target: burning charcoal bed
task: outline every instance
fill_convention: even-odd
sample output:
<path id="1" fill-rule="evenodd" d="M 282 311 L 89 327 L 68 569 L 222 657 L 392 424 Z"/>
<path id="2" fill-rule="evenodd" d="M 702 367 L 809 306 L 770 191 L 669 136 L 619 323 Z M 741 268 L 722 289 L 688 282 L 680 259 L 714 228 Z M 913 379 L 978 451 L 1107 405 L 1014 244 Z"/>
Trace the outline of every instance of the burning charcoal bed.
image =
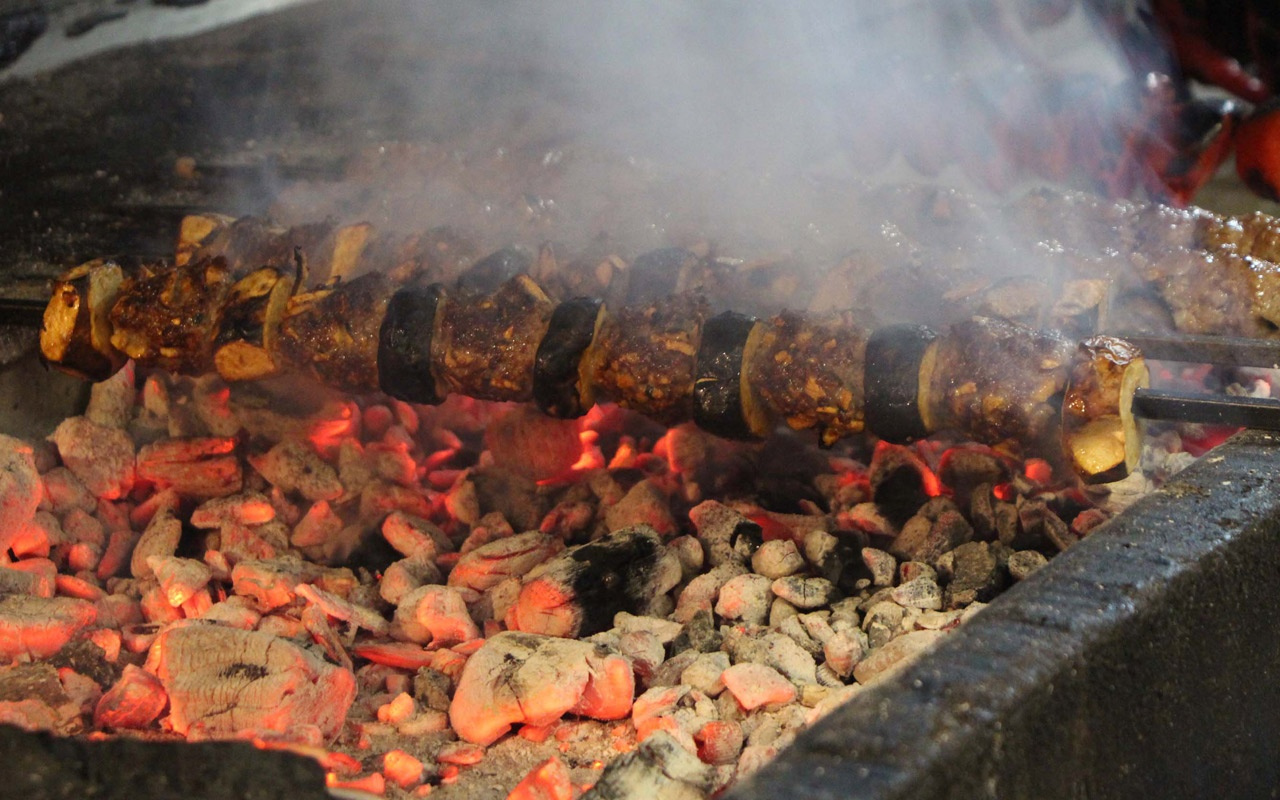
<path id="1" fill-rule="evenodd" d="M 580 75 L 600 42 L 620 42 L 616 19 L 585 3 L 550 14 L 520 4 L 489 16 L 464 3 L 367 5 L 326 0 L 182 41 L 139 44 L 1 85 L 0 142 L 11 177 L 0 196 L 0 398 L 14 396 L 0 443 L 0 744 L 21 797 L 661 798 L 1074 796 L 1202 795 L 1213 785 L 1274 786 L 1280 644 L 1266 615 L 1276 567 L 1275 436 L 1254 431 L 1221 443 L 1245 422 L 1273 427 L 1280 221 L 1263 213 L 1221 213 L 1051 189 L 940 188 L 889 174 L 868 185 L 841 118 L 832 135 L 798 108 L 744 125 L 763 88 L 786 107 L 800 79 L 732 46 L 759 18 L 656 16 L 657 30 L 709 47 L 698 66 L 733 65 L 715 102 L 698 103 L 697 126 L 646 91 L 603 95 Z M 72 2 L 23 34 L 32 58 L 51 58 L 54 36 L 88 49 L 181 7 L 78 19 Z M 599 71 L 684 77 L 672 48 L 614 54 Z M 240 0 L 211 0 L 199 14 L 254 15 Z M 859 90 L 834 72 L 822 92 Z M 778 39 L 813 41 L 805 24 Z"/>

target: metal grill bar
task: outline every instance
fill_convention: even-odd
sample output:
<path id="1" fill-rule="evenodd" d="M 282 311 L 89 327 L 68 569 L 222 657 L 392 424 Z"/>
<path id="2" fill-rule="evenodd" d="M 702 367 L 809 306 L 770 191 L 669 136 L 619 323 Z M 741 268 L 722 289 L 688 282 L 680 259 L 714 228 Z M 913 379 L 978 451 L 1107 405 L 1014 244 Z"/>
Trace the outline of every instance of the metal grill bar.
<path id="1" fill-rule="evenodd" d="M 1147 359 L 1238 367 L 1255 367 L 1280 369 L 1280 340 L 1258 339 L 1239 337 L 1196 335 L 1166 335 L 1139 333 L 1116 333 L 1116 337 L 1130 342 L 1137 346 Z"/>
<path id="2" fill-rule="evenodd" d="M 1275 431 L 1280 431 L 1280 399 L 1206 394 L 1159 389 L 1138 388 L 1131 403 L 1134 416 L 1151 419 L 1201 423 Z"/>

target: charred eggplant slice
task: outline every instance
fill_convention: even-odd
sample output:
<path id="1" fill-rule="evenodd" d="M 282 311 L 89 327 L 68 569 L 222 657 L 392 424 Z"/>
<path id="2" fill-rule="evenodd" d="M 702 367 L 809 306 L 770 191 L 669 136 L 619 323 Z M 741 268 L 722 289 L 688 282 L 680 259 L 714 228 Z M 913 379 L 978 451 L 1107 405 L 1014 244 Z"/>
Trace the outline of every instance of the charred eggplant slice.
<path id="1" fill-rule="evenodd" d="M 387 394 L 409 402 L 425 404 L 437 404 L 443 401 L 445 394 L 439 393 L 432 369 L 431 352 L 439 307 L 445 296 L 444 288 L 438 283 L 426 287 L 401 289 L 391 297 L 380 331 L 377 362 L 380 389 Z"/>
<path id="2" fill-rule="evenodd" d="M 763 432 L 756 429 L 747 417 L 744 393 L 749 391 L 743 380 L 743 363 L 749 337 L 759 322 L 755 318 L 734 312 L 725 312 L 710 319 L 704 324 L 697 360 L 697 375 L 694 386 L 693 420 L 700 428 L 723 438 L 736 439 L 758 438 Z"/>
<path id="3" fill-rule="evenodd" d="M 547 332 L 538 348 L 535 360 L 533 395 L 538 406 L 546 414 L 561 418 L 575 418 L 585 413 L 587 408 L 582 398 L 579 363 L 594 340 L 604 304 L 599 298 L 577 297 L 559 304 L 553 312 Z"/>
<path id="4" fill-rule="evenodd" d="M 867 344 L 865 370 L 865 409 L 867 428 L 883 439 L 897 443 L 923 438 L 929 434 L 919 406 L 921 364 L 930 345 L 936 339 L 936 333 L 920 325 L 900 324 L 877 329 L 870 337 Z"/>

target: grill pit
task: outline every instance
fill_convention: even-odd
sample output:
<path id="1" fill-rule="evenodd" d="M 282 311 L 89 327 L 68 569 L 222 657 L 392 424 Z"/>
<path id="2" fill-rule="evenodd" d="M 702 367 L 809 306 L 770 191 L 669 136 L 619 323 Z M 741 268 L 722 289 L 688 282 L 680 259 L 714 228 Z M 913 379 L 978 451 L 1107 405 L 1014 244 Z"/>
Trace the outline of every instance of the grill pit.
<path id="1" fill-rule="evenodd" d="M 305 47 L 308 25 L 299 14 L 288 24 L 251 28 L 246 45 L 240 35 L 214 34 L 212 49 L 157 48 L 122 52 L 107 70 L 104 60 L 73 68 L 57 78 L 11 86 L 7 91 L 20 102 L 36 108 L 50 102 L 51 96 L 67 94 L 62 102 L 79 111 L 69 115 L 45 114 L 19 116 L 19 127 L 12 129 L 17 174 L 34 180 L 19 182 L 2 199 L 19 209 L 40 208 L 43 214 L 35 221 L 25 213 L 4 215 L 10 227 L 0 233 L 5 242 L 12 242 L 13 288 L 38 295 L 43 279 L 60 270 L 68 259 L 90 253 L 119 252 L 160 255 L 171 247 L 171 237 L 159 220 L 175 221 L 191 208 L 220 208 L 237 213 L 266 210 L 273 202 L 280 204 L 278 190 L 292 179 L 321 182 L 345 173 L 344 159 L 359 132 L 345 129 L 333 134 L 333 108 L 308 107 L 302 118 L 314 121 L 314 127 L 303 132 L 272 129 L 270 121 L 245 107 L 246 87 L 262 88 L 285 95 L 281 102 L 315 103 L 317 98 L 297 99 L 290 88 L 307 82 L 304 74 L 281 83 L 265 71 L 265 52 L 278 47 Z M 759 782 L 736 789 L 743 796 L 757 796 L 752 792 L 776 791 L 773 781 L 793 781 L 799 775 L 808 783 L 812 776 L 839 775 L 833 782 L 812 786 L 818 796 L 837 796 L 852 784 L 867 785 L 870 797 L 878 790 L 874 781 L 864 781 L 861 770 L 865 767 L 871 776 L 892 775 L 890 791 L 901 785 L 951 785 L 952 796 L 970 796 L 978 781 L 968 774 L 957 780 L 944 759 L 925 761 L 901 753 L 936 752 L 936 745 L 902 737 L 902 750 L 885 758 L 856 749 L 841 749 L 840 760 L 834 763 L 826 756 L 835 746 L 830 741 L 859 738 L 849 730 L 864 730 L 865 719 L 858 716 L 855 722 L 831 722 L 803 740 L 793 762 L 786 756 L 762 773 Z M 1044 546 L 1045 542 L 1067 542 L 1086 531 L 1072 531 L 1043 500 L 1010 517 L 1009 508 L 1019 489 L 1031 489 L 1040 467 L 1027 464 L 1014 475 L 1000 475 L 985 496 L 978 492 L 981 483 L 970 472 L 954 475 L 956 485 L 971 490 L 958 493 L 961 506 L 968 505 L 966 525 L 989 525 L 995 541 L 1007 539 L 1018 548 Z M 939 453 L 916 454 L 915 461 L 926 461 L 934 455 L 935 465 L 883 468 L 884 463 L 903 453 L 889 450 L 867 456 L 872 475 L 864 476 L 870 488 L 876 468 L 899 477 L 893 480 L 879 476 L 893 487 L 881 493 L 885 501 L 868 507 L 853 503 L 847 510 L 846 523 L 859 529 L 869 543 L 891 551 L 891 538 L 882 527 L 882 517 L 900 515 L 893 523 L 903 526 L 918 516 L 915 507 L 887 499 L 900 492 L 927 504 L 933 479 L 946 472 Z M 220 492 L 227 481 L 244 478 L 231 472 L 215 435 L 199 453 L 170 453 L 162 450 L 146 460 L 147 478 L 173 482 L 187 493 Z M 930 720 L 955 713 L 946 695 L 940 703 L 934 694 L 922 699 L 913 681 L 926 669 L 926 687 L 948 684 L 936 662 L 926 661 L 876 694 L 863 699 L 857 707 L 864 710 L 872 703 L 890 702 L 927 731 L 938 730 Z M 1016 758 L 993 755 L 986 741 L 990 729 L 977 726 L 972 736 L 956 737 L 958 749 L 979 754 L 985 788 L 993 780 L 1003 787 L 1033 786 L 1042 796 L 1052 796 L 1052 780 L 1016 771 L 1030 769 L 1034 755 Z M 210 84 L 195 87 L 201 94 L 211 88 L 245 129 L 208 125 L 200 110 L 178 114 L 176 119 L 154 113 L 156 108 L 172 109 L 175 99 L 192 94 L 191 74 Z M 988 707 L 999 710 L 1001 720 L 1027 717 L 1026 728 L 1039 732 L 1024 739 L 1029 752 L 1039 753 L 1065 735 L 1054 717 L 1036 717 L 1020 709 L 1008 711 L 1006 718 L 998 698 L 982 697 Z M 1131 594 L 1123 593 L 1121 598 L 1079 598 L 1067 607 L 1092 609 L 1117 627 L 1104 630 L 1089 628 L 1089 635 L 1101 637 L 1132 635 L 1116 633 L 1132 621 L 1122 613 L 1134 602 Z M 951 544 L 957 516 L 935 513 L 936 519 L 924 518 L 916 524 L 920 542 L 897 554 L 904 561 L 939 540 Z M 644 475 L 636 487 L 655 478 L 645 471 L 660 464 L 643 446 L 620 445 L 611 448 L 611 456 L 631 448 L 625 468 L 631 479 Z M 1073 768 L 1109 771 L 1115 763 L 1104 759 L 1105 748 L 1082 749 L 1078 759 L 1063 767 L 1059 787 L 1069 786 L 1066 776 Z M 333 660 L 341 660 L 342 645 L 330 621 L 312 616 L 309 630 L 314 637 L 329 644 L 328 652 Z M 174 174 L 174 163 L 194 152 L 196 169 L 204 174 L 195 182 Z M 633 512 L 651 522 L 664 523 L 656 503 L 646 502 L 638 491 Z M 318 593 L 310 600 L 330 618 L 355 613 Z M 1051 605 L 1032 596 L 1021 607 L 1033 611 L 1008 611 L 1019 624 L 1036 618 L 1037 609 Z M 1071 649 L 1071 664 L 1092 663 L 1105 656 L 1093 656 L 1087 642 Z M 756 523 L 762 528 L 762 541 L 794 521 L 765 518 Z M 213 745 L 192 745 L 192 758 L 217 760 L 224 751 Z M 1045 655 L 1043 671 L 1026 670 L 1032 676 L 1056 674 L 1062 663 Z M 275 758 L 277 754 L 248 750 L 232 757 L 253 762 Z M 324 6 L 341 21 L 359 21 L 358 15 L 349 15 L 342 4 Z M 1047 686 L 1064 687 L 1070 684 L 1036 681 L 1024 690 L 1033 698 Z M 535 197 L 521 213 L 548 214 L 546 202 Z M 1073 717 L 1079 727 L 1093 731 L 1095 725 L 1107 726 L 1096 717 Z M 1089 562 L 1080 569 L 1096 570 L 1106 579 L 1116 567 Z M 398 768 L 376 766 L 389 776 L 412 771 L 412 764 L 401 762 Z M 976 633 L 965 633 L 962 642 L 987 641 L 986 628 L 978 628 Z M 141 647 L 147 645 L 149 631 L 143 628 L 128 630 Z M 975 496 L 981 496 L 976 505 L 990 504 L 990 516 L 974 519 Z M 155 775 L 165 774 L 167 752 L 153 765 L 145 768 Z M 568 742 L 590 726 L 570 726 L 560 732 Z M 1138 765 L 1133 772 L 1144 773 L 1147 763 L 1157 763 L 1135 755 L 1126 765 Z M 471 752 L 463 748 L 452 755 L 455 767 L 464 766 Z M 1256 439 L 1245 447 L 1250 452 L 1265 453 L 1270 444 Z M 86 126 L 98 130 L 91 143 L 73 134 Z M 566 506 L 560 518 L 566 527 L 572 526 L 576 508 Z M 647 431 L 656 439 L 662 432 L 644 428 L 643 423 L 632 419 L 628 424 L 639 427 L 638 439 Z M 230 43 L 236 52 L 223 63 L 217 49 Z M 44 743 L 55 750 L 81 747 L 81 742 Z M 98 167 L 89 165 L 104 159 L 112 165 L 106 175 L 98 176 Z M 991 589 L 979 583 L 970 590 L 979 601 Z M 1091 551 L 1114 557 L 1116 548 L 1097 544 Z M 1012 686 L 1003 674 L 989 678 L 992 686 Z M 1180 662 L 1159 655 L 1160 670 Z M 117 92 L 101 92 L 105 71 L 108 84 L 116 84 Z M 296 195 L 286 195 L 284 208 L 290 203 L 306 208 Z M 998 658 L 994 654 L 972 656 L 985 665 Z M 261 544 L 246 536 L 239 546 L 251 549 Z M 621 435 L 618 431 L 603 429 L 601 438 L 607 440 Z M 143 152 L 137 150 L 137 141 L 159 143 Z M 510 487 L 509 483 L 500 482 L 490 490 L 496 494 Z M 868 580 L 874 580 L 875 565 L 865 563 Z M 455 411 L 462 416 L 485 413 L 466 408 Z M 698 482 L 705 484 L 719 471 L 712 470 Z M 111 756 L 89 755 L 92 765 Z M 300 785 L 314 785 L 314 770 Z M 382 658 L 402 657 L 403 653 L 377 653 Z M 1255 502 L 1256 494 L 1250 493 L 1243 502 L 1245 506 Z M 264 150 L 287 155 L 283 160 L 279 155 L 258 156 Z M 673 460 L 670 441 L 667 452 L 658 458 Z M 861 485 L 862 477 L 849 480 L 848 486 Z M 1067 628 L 1078 624 L 1074 618 L 1061 624 Z M 193 788 L 187 797 L 200 797 L 200 790 Z M 384 120 L 390 130 L 400 121 Z M 1252 663 L 1266 674 L 1267 664 Z M 1202 786 L 1194 775 L 1188 785 Z M 520 511 L 508 508 L 508 520 Z M 505 219 L 493 227 L 510 227 Z M 1125 668 L 1142 673 L 1142 665 Z M 234 780 L 234 771 L 226 771 L 227 780 Z M 1165 511 L 1176 519 L 1183 512 Z M 1126 653 L 1123 664 L 1146 663 L 1130 661 Z M 23 739 L 22 747 L 29 747 L 33 740 Z M 294 765 L 281 769 L 313 769 Z M 1138 733 L 1133 727 L 1120 727 L 1127 732 Z M 1017 652 L 1019 648 L 1011 645 L 1005 652 Z M 1188 573 L 1195 571 L 1188 556 Z M 82 94 L 73 91 L 79 80 Z M 93 773 L 98 767 L 86 767 L 86 773 Z M 503 445 L 490 442 L 489 447 L 497 449 Z M 1224 480 L 1240 480 L 1234 473 Z M 918 717 L 911 709 L 924 708 Z M 83 744 L 90 748 L 112 745 Z M 303 31 L 295 39 L 292 29 Z M 842 553 L 831 555 L 838 563 Z M 1055 497 L 1053 502 L 1061 504 L 1064 498 Z M 173 61 L 155 61 L 156 56 Z M 849 710 L 849 714 L 871 714 Z M 1267 512 L 1258 510 L 1260 520 Z"/>

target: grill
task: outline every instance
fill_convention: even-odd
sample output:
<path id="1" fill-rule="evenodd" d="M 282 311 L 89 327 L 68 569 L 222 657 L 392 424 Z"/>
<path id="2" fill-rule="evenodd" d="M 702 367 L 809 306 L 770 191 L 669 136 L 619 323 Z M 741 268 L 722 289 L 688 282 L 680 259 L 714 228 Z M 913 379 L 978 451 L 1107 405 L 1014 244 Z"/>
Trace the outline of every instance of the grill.
<path id="1" fill-rule="evenodd" d="M 520 5 L 500 20 L 454 3 L 423 11 L 412 4 L 304 3 L 261 17 L 273 5 L 211 0 L 198 13 L 247 20 L 188 40 L 137 43 L 0 87 L 0 152 L 5 152 L 0 210 L 0 311 L 0 400 L 16 411 L 2 422 L 5 433 L 43 433 L 85 408 L 87 385 L 38 367 L 29 325 L 54 276 L 92 255 L 169 258 L 181 218 L 194 211 L 282 216 L 287 224 L 312 221 L 340 205 L 394 229 L 398 220 L 423 219 L 473 230 L 480 241 L 532 244 L 553 239 L 568 252 L 590 252 L 597 232 L 612 231 L 608 247 L 636 253 L 674 239 L 692 242 L 717 233 L 751 253 L 781 239 L 801 242 L 786 258 L 766 259 L 744 296 L 749 305 L 786 285 L 790 260 L 833 258 L 844 244 L 829 233 L 844 213 L 827 174 L 807 175 L 814 198 L 798 199 L 762 169 L 750 177 L 789 212 L 770 218 L 771 202 L 710 212 L 701 193 L 722 189 L 719 176 L 695 185 L 655 157 L 593 153 L 599 133 L 627 145 L 641 101 L 592 119 L 594 97 L 561 92 L 558 74 L 519 50 L 571 45 L 572 35 L 496 40 L 489 27 L 521 29 L 518 20 L 538 13 Z M 1141 792 L 1197 798 L 1226 783 L 1259 794 L 1280 782 L 1272 754 L 1280 738 L 1279 641 L 1265 611 L 1277 565 L 1276 436 L 1256 430 L 1236 437 L 1004 595 L 928 654 L 824 718 L 728 796 L 745 800 L 789 792 L 818 797 L 1119 797 Z M 243 744 L 65 740 L 0 727 L 0 757 L 33 780 L 25 796 L 267 797 L 354 796 L 349 789 L 324 789 L 324 769 L 308 760 Z M 1141 416 L 1276 430 L 1280 425 L 1277 401 L 1139 389 L 1133 405 Z M 53 9 L 52 30 L 30 55 L 43 59 L 84 48 L 143 17 L 176 32 L 192 22 L 183 8 L 129 8 L 133 21 L 78 6 Z M 1279 364 L 1274 346 L 1258 340 L 1133 334 L 1150 359 L 1263 368 Z M 550 170 L 561 160 L 603 160 L 613 185 L 588 186 L 521 173 L 532 153 Z M 393 180 L 397 158 L 468 162 L 420 195 Z M 510 173 L 549 192 L 504 196 L 500 176 Z M 589 120 L 594 133 L 579 138 L 554 121 L 558 114 Z M 417 103 L 422 70 L 451 93 Z M 430 20 L 417 38 L 393 35 L 387 29 Z M 438 146 L 470 139 L 484 160 Z M 782 155 L 816 157 L 789 139 Z M 499 40 L 518 52 L 491 52 Z"/>

